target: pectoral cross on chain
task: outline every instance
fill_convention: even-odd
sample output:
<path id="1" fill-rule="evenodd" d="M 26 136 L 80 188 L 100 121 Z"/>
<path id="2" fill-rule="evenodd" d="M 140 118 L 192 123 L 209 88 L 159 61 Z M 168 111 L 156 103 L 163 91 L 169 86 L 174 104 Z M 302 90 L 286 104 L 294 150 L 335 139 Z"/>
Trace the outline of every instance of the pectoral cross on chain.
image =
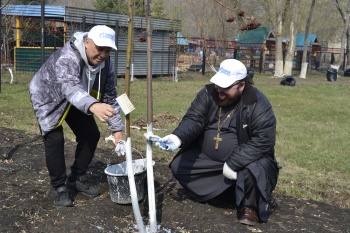
<path id="1" fill-rule="evenodd" d="M 216 137 L 212 138 L 214 139 L 215 142 L 216 140 L 215 146 L 215 150 L 218 150 L 219 144 L 220 141 L 221 143 L 222 139 L 221 137 L 220 139 L 220 133 L 218 132 Z"/>

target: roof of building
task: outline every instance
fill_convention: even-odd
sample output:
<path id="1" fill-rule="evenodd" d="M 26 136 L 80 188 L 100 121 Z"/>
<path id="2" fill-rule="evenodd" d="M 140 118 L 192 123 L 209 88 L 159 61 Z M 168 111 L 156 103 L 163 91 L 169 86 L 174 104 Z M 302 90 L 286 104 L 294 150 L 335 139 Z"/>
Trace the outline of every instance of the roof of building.
<path id="1" fill-rule="evenodd" d="M 100 11 L 66 6 L 45 6 L 45 18 L 55 19 L 62 20 L 68 22 L 82 22 L 84 17 L 86 18 L 86 23 L 94 25 L 100 24 L 107 25 L 116 25 L 117 21 L 120 27 L 128 27 L 129 23 L 129 16 L 121 14 Z M 41 17 L 41 5 L 6 5 L 1 11 L 1 15 L 8 15 L 30 17 Z M 176 20 L 162 19 L 152 19 L 152 30 L 155 31 L 157 30 L 162 31 L 178 31 L 180 27 L 180 21 Z M 134 19 L 134 28 L 142 28 L 146 29 L 146 21 L 145 17 L 135 16 Z"/>
<path id="2" fill-rule="evenodd" d="M 236 37 L 236 41 L 239 43 L 265 43 L 266 38 L 268 38 L 270 34 L 270 28 L 266 27 L 261 27 L 251 30 L 245 31 L 241 34 Z"/>
<path id="3" fill-rule="evenodd" d="M 304 46 L 305 34 L 297 34 L 296 37 L 296 46 L 302 46 L 302 47 Z M 309 46 L 313 43 L 317 43 L 318 44 L 317 38 L 316 34 L 308 34 L 308 39 L 307 46 Z"/>
<path id="4" fill-rule="evenodd" d="M 40 17 L 41 15 L 41 5 L 6 5 L 1 11 L 2 14 L 7 15 L 21 16 L 34 17 Z M 64 19 L 65 15 L 65 7 L 63 6 L 45 6 L 45 17 L 52 18 L 60 19 Z"/>

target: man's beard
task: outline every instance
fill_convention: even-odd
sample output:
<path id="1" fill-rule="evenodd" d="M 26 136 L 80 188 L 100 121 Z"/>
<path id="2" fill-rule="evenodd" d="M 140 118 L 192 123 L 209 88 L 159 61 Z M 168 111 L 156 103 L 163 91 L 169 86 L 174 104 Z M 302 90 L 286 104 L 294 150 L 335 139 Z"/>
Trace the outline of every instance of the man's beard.
<path id="1" fill-rule="evenodd" d="M 240 97 L 240 94 L 238 93 L 234 96 L 229 96 L 223 100 L 220 100 L 219 98 L 219 106 L 223 107 L 228 106 L 235 103 L 239 101 Z"/>
<path id="2" fill-rule="evenodd" d="M 235 96 L 227 96 L 226 94 L 226 98 L 223 100 L 222 101 L 219 97 L 219 94 L 216 90 L 213 94 L 213 97 L 215 101 L 219 106 L 223 107 L 228 106 L 232 104 L 236 103 L 240 100 L 241 94 L 237 93 L 236 94 Z"/>

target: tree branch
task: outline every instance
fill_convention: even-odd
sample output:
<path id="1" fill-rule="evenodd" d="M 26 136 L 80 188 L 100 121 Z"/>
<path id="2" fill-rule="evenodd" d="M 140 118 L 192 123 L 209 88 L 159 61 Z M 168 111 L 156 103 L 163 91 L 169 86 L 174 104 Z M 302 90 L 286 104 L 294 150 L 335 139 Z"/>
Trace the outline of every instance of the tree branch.
<path id="1" fill-rule="evenodd" d="M 0 11 L 1 10 L 7 5 L 8 5 L 11 0 L 7 0 L 7 1 L 4 5 L 0 7 Z"/>

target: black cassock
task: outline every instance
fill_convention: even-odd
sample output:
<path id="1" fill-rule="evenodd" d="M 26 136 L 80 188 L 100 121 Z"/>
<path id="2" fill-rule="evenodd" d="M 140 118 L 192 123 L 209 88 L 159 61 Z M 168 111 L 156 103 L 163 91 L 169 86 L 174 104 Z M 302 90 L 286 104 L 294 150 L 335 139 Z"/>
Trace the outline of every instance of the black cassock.
<path id="1" fill-rule="evenodd" d="M 215 139 L 218 135 L 218 111 L 214 111 L 211 117 L 204 133 L 195 144 L 188 148 L 180 155 L 175 158 L 171 165 L 172 170 L 175 177 L 183 187 L 185 187 L 195 201 L 206 201 L 213 198 L 221 193 L 234 184 L 236 184 L 234 180 L 226 179 L 223 174 L 223 166 L 229 154 L 231 154 L 238 143 L 236 129 L 236 111 L 232 116 L 227 119 L 227 115 L 231 112 L 232 108 L 227 109 L 223 108 L 220 119 L 220 124 L 221 124 L 219 137 L 222 141 L 218 141 L 218 148 L 216 151 L 215 147 L 217 142 Z"/>
<path id="2" fill-rule="evenodd" d="M 230 109 L 222 109 L 222 113 L 221 122 L 225 121 L 220 129 L 220 136 L 221 140 L 218 145 L 218 150 L 215 149 L 216 143 L 215 137 L 217 137 L 218 129 L 218 111 L 215 111 L 210 118 L 204 134 L 191 146 L 183 151 L 183 153 L 174 158 L 170 166 L 174 176 L 178 181 L 187 191 L 194 200 L 200 202 L 205 202 L 217 196 L 230 187 L 234 185 L 236 205 L 240 206 L 244 199 L 245 190 L 243 170 L 237 172 L 237 180 L 231 180 L 224 177 L 223 172 L 223 167 L 227 158 L 238 145 L 237 135 L 236 118 L 237 111 L 225 122 L 226 117 L 232 109 Z M 268 200 L 277 182 L 278 170 L 274 161 L 270 158 L 263 157 L 255 162 L 250 163 L 247 167 L 255 178 L 257 186 L 259 190 L 258 205 L 260 219 L 267 222 L 268 216 Z M 265 171 L 269 171 L 267 174 Z"/>

